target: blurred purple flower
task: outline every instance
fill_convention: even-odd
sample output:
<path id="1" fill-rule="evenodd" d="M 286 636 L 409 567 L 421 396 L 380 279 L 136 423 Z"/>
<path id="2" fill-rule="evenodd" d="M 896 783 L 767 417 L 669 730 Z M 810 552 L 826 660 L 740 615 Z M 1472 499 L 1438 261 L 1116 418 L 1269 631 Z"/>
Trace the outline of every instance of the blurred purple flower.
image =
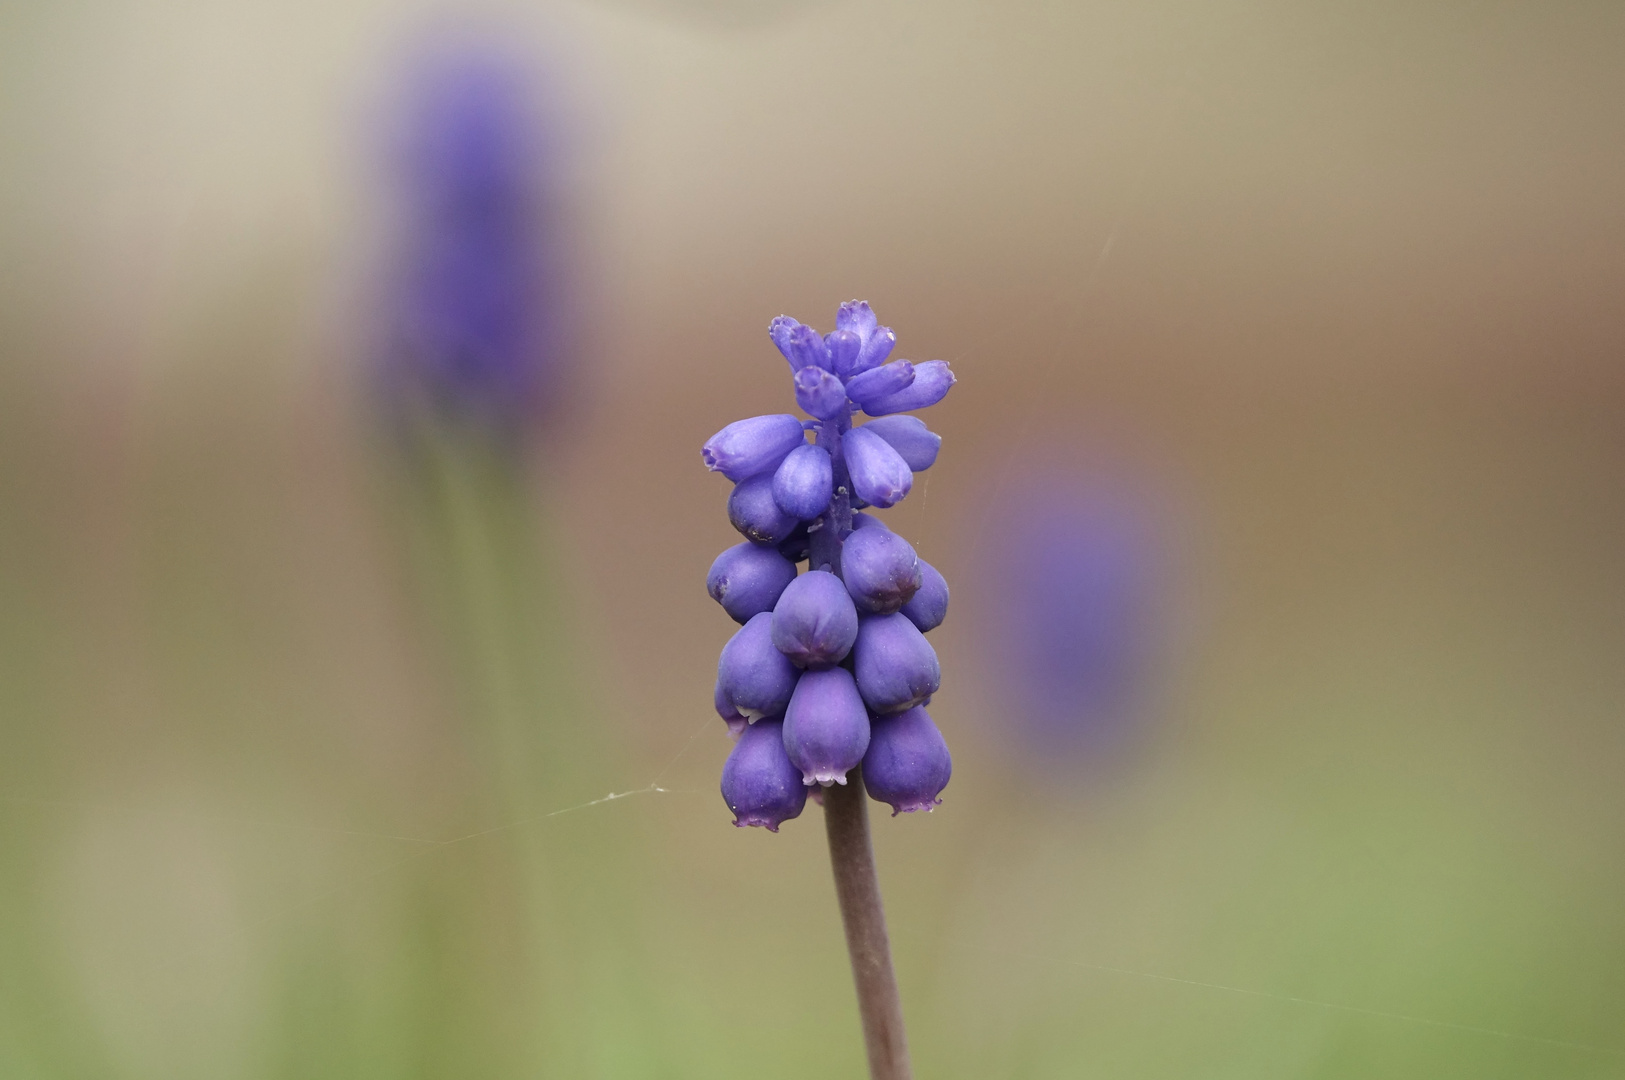
<path id="1" fill-rule="evenodd" d="M 1159 562 L 1158 540 L 1144 498 L 1109 490 L 1080 476 L 1040 474 L 997 499 L 996 525 L 988 543 L 983 571 L 992 610 L 985 624 L 1002 713 L 1034 756 L 1054 760 L 1109 753 L 1131 735 L 1144 709 L 1154 645 L 1154 617 Z"/>
<path id="2" fill-rule="evenodd" d="M 401 111 L 394 175 L 401 212 L 400 233 L 387 297 L 383 374 L 386 393 L 398 413 L 426 411 L 482 427 L 500 437 L 515 435 L 556 403 L 565 353 L 562 241 L 556 207 L 556 146 L 551 144 L 533 67 L 509 51 L 488 44 L 461 42 L 432 50 L 411 66 Z"/>

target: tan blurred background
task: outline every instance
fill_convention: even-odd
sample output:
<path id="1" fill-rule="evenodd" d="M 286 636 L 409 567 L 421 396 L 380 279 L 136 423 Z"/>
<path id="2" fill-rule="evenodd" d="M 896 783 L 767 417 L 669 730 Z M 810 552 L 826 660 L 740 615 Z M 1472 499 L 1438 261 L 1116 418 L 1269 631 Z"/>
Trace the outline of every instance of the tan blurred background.
<path id="1" fill-rule="evenodd" d="M 449 465 L 443 534 L 376 431 L 362 374 L 382 235 L 376 136 L 400 56 L 455 21 L 439 8 L 348 3 L 8 5 L 0 22 L 0 1051 L 0 1077 L 856 1076 L 861 1050 L 816 808 L 775 836 L 731 828 L 715 782 L 729 743 L 706 698 L 729 623 L 702 588 L 709 561 L 735 539 L 697 447 L 728 420 L 790 408 L 789 383 L 763 329 L 781 311 L 829 330 L 838 301 L 869 298 L 911 359 L 950 359 L 960 383 L 930 415 L 943 457 L 889 521 L 949 578 L 956 605 L 936 638 L 946 677 L 933 711 L 956 757 L 941 809 L 874 823 L 917 1067 L 921 1077 L 1625 1077 L 1625 199 L 1625 8 L 1609 4 L 625 3 L 485 7 L 476 23 L 532 45 L 559 98 L 583 377 L 563 419 L 537 440 L 517 491 L 466 460 Z M 1155 642 L 1132 738 L 1115 752 L 1055 767 L 1016 734 L 984 584 L 1001 490 L 1044 464 L 1131 485 L 1156 525 Z"/>

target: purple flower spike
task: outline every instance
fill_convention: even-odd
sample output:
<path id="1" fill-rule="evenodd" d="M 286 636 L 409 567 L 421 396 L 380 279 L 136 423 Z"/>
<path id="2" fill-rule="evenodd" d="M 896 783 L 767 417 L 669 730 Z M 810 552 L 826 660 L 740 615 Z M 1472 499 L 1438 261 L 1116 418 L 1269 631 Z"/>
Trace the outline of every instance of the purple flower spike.
<path id="1" fill-rule="evenodd" d="M 878 327 L 867 336 L 857 359 L 852 366 L 852 374 L 864 372 L 879 366 L 885 362 L 895 346 L 896 336 L 889 327 Z"/>
<path id="2" fill-rule="evenodd" d="M 793 581 L 797 572 L 795 564 L 773 548 L 746 542 L 727 549 L 712 563 L 707 579 L 707 591 L 735 621 L 743 624 L 756 614 L 773 609 L 785 587 Z"/>
<path id="3" fill-rule="evenodd" d="M 723 768 L 720 789 L 727 805 L 735 815 L 735 826 L 760 826 L 776 833 L 780 824 L 799 815 L 805 806 L 807 791 L 799 771 L 785 752 L 781 720 L 764 720 L 743 732 Z"/>
<path id="4" fill-rule="evenodd" d="M 849 409 L 847 392 L 838 378 L 823 367 L 810 365 L 799 369 L 794 379 L 797 402 L 809 415 L 826 420 L 845 414 Z"/>
<path id="5" fill-rule="evenodd" d="M 728 500 L 728 517 L 736 529 L 749 540 L 766 545 L 775 545 L 788 538 L 798 525 L 798 519 L 780 509 L 773 496 L 774 475 L 762 474 L 748 479 L 735 486 Z"/>
<path id="6" fill-rule="evenodd" d="M 714 688 L 714 706 L 716 711 L 726 724 L 731 738 L 737 740 L 743 731 L 750 726 L 749 719 L 737 711 L 727 697 L 719 679 Z"/>
<path id="7" fill-rule="evenodd" d="M 866 706 L 880 716 L 900 712 L 925 703 L 940 687 L 941 671 L 935 652 L 918 629 L 903 614 L 862 617 L 853 653 L 856 682 Z"/>
<path id="8" fill-rule="evenodd" d="M 915 379 L 914 366 L 908 360 L 898 360 L 853 376 L 847 383 L 846 392 L 853 402 L 860 406 L 889 397 L 907 388 Z"/>
<path id="9" fill-rule="evenodd" d="M 867 711 L 851 673 L 842 668 L 834 667 L 819 671 L 808 671 L 798 682 L 784 719 L 784 745 L 791 761 L 802 771 L 804 784 L 846 784 L 846 773 L 861 761 L 869 743 L 870 727 Z"/>
<path id="10" fill-rule="evenodd" d="M 809 521 L 819 516 L 828 505 L 833 492 L 833 471 L 830 456 L 823 448 L 811 445 L 805 445 L 792 451 L 775 473 L 772 488 L 775 501 L 782 511 L 802 521 Z"/>
<path id="11" fill-rule="evenodd" d="M 955 381 L 947 361 L 933 360 L 914 365 L 915 380 L 905 389 L 864 405 L 864 411 L 872 416 L 878 416 L 921 409 L 935 404 L 944 398 Z"/>
<path id="12" fill-rule="evenodd" d="M 878 435 L 867 431 L 865 426 L 849 431 L 843 441 L 845 455 L 851 478 L 853 493 L 866 503 L 881 508 L 889 508 L 906 497 L 912 486 L 912 472 L 905 461 L 889 443 Z"/>
<path id="13" fill-rule="evenodd" d="M 894 813 L 930 810 L 942 801 L 938 797 L 951 778 L 952 764 L 946 742 L 924 708 L 918 706 L 898 715 L 878 718 L 872 722 L 870 743 L 863 760 L 863 775 L 870 797 L 893 806 Z"/>
<path id="14" fill-rule="evenodd" d="M 800 420 L 791 413 L 755 417 L 730 424 L 714 435 L 702 448 L 702 458 L 707 468 L 721 473 L 735 483 L 776 468 L 788 453 L 798 445 L 805 445 L 806 437 Z"/>
<path id="15" fill-rule="evenodd" d="M 912 472 L 924 471 L 935 463 L 941 444 L 941 437 L 931 432 L 922 421 L 915 417 L 906 415 L 893 415 L 872 420 L 863 425 L 863 429 L 881 437 L 897 451 Z"/>
<path id="16" fill-rule="evenodd" d="M 949 589 L 943 576 L 927 562 L 920 560 L 921 587 L 900 610 L 922 633 L 928 632 L 944 622 L 949 602 Z"/>
<path id="17" fill-rule="evenodd" d="M 864 339 L 856 332 L 849 330 L 837 330 L 825 337 L 825 343 L 830 355 L 831 370 L 838 376 L 844 378 L 850 375 L 861 351 Z"/>
<path id="18" fill-rule="evenodd" d="M 765 612 L 752 617 L 724 646 L 718 663 L 718 682 L 722 696 L 741 715 L 752 721 L 782 714 L 788 705 L 799 673 L 790 661 L 774 646 L 771 635 L 772 615 Z"/>
<path id="19" fill-rule="evenodd" d="M 853 531 L 842 548 L 841 571 L 848 591 L 858 609 L 866 614 L 889 614 L 900 610 L 923 584 L 918 556 L 908 542 L 882 525 Z"/>
<path id="20" fill-rule="evenodd" d="M 816 670 L 831 667 L 845 658 L 855 641 L 858 628 L 858 614 L 842 580 L 827 571 L 813 570 L 792 582 L 779 599 L 772 616 L 772 641 L 798 667 Z"/>

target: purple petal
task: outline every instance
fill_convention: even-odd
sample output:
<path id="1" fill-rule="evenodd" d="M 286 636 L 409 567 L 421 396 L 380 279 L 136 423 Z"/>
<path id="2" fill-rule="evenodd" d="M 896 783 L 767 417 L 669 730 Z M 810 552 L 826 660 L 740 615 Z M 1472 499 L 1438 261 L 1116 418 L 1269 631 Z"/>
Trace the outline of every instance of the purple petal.
<path id="1" fill-rule="evenodd" d="M 940 688 L 941 678 L 940 666 L 934 650 L 913 623 L 900 614 L 865 616 L 860 620 L 859 633 L 853 649 L 855 679 L 864 702 L 876 714 L 883 715 L 905 711 L 923 703 Z"/>
<path id="2" fill-rule="evenodd" d="M 906 360 L 898 360 L 854 376 L 848 380 L 845 390 L 848 397 L 860 406 L 892 396 L 908 388 L 916 378 L 913 364 Z"/>
<path id="3" fill-rule="evenodd" d="M 837 376 L 844 378 L 850 375 L 863 346 L 863 340 L 860 335 L 850 330 L 836 330 L 824 338 L 830 355 L 831 369 Z"/>
<path id="4" fill-rule="evenodd" d="M 804 784 L 846 783 L 846 773 L 861 761 L 869 741 L 868 714 L 851 673 L 839 666 L 819 671 L 809 671 L 802 675 L 785 716 L 784 727 L 784 745 L 790 759 L 802 771 Z"/>
<path id="5" fill-rule="evenodd" d="M 774 474 L 761 474 L 743 481 L 736 485 L 729 497 L 727 508 L 730 522 L 747 540 L 766 545 L 776 545 L 789 537 L 799 524 L 799 519 L 782 511 L 773 496 Z"/>
<path id="6" fill-rule="evenodd" d="M 900 608 L 901 613 L 909 619 L 922 633 L 928 632 L 944 622 L 949 602 L 949 591 L 946 581 L 938 571 L 924 560 L 919 560 L 921 585 L 912 598 Z"/>
<path id="7" fill-rule="evenodd" d="M 776 468 L 791 450 L 807 442 L 801 420 L 789 413 L 754 417 L 729 424 L 709 439 L 702 449 L 702 459 L 709 470 L 720 472 L 735 483 Z"/>
<path id="8" fill-rule="evenodd" d="M 795 564 L 773 548 L 746 542 L 726 549 L 713 562 L 707 578 L 707 591 L 735 621 L 743 624 L 756 614 L 772 610 L 784 590 L 795 578 L 797 571 Z"/>
<path id="9" fill-rule="evenodd" d="M 947 361 L 933 360 L 914 365 L 915 378 L 912 384 L 903 390 L 865 405 L 864 411 L 872 416 L 911 411 L 934 405 L 944 397 L 955 381 Z"/>
<path id="10" fill-rule="evenodd" d="M 792 368 L 798 371 L 807 366 L 829 367 L 829 353 L 821 335 L 812 327 L 798 324 L 788 333 L 788 358 Z"/>
<path id="11" fill-rule="evenodd" d="M 884 527 L 853 530 L 842 545 L 841 566 L 846 588 L 859 610 L 869 614 L 889 614 L 897 611 L 910 600 L 921 586 L 922 578 L 918 556 L 906 540 Z"/>
<path id="12" fill-rule="evenodd" d="M 912 472 L 901 456 L 881 436 L 867 431 L 866 426 L 850 430 L 842 440 L 842 447 L 852 482 L 853 492 L 866 503 L 881 508 L 893 506 L 908 494 L 912 486 Z"/>
<path id="13" fill-rule="evenodd" d="M 771 614 L 765 612 L 752 617 L 724 646 L 718 662 L 718 683 L 722 697 L 741 715 L 752 721 L 781 714 L 788 704 L 799 674 L 798 670 L 773 644 L 771 636 Z"/>
<path id="14" fill-rule="evenodd" d="M 762 826 L 776 833 L 780 824 L 799 815 L 806 804 L 806 790 L 800 772 L 791 762 L 784 748 L 781 720 L 763 720 L 742 733 L 722 770 L 721 791 L 727 805 L 735 813 L 735 826 Z"/>
<path id="15" fill-rule="evenodd" d="M 894 415 L 871 420 L 863 425 L 863 429 L 880 436 L 897 451 L 914 473 L 930 468 L 935 463 L 942 441 L 941 437 L 930 431 L 922 421 L 915 417 L 906 415 Z"/>
<path id="16" fill-rule="evenodd" d="M 872 722 L 870 743 L 863 760 L 863 777 L 870 797 L 893 806 L 894 813 L 931 809 L 941 801 L 938 796 L 948 783 L 953 770 L 946 742 L 924 708 L 918 706 L 897 715 L 877 718 Z"/>
<path id="17" fill-rule="evenodd" d="M 812 416 L 826 420 L 840 415 L 848 410 L 848 395 L 840 380 L 828 370 L 819 366 L 809 365 L 796 372 L 794 380 L 797 403 Z"/>
<path id="18" fill-rule="evenodd" d="M 772 615 L 772 641 L 798 667 L 816 670 L 833 666 L 846 657 L 855 640 L 858 627 L 858 614 L 844 583 L 832 573 L 815 569 L 793 581 L 780 597 Z"/>
<path id="19" fill-rule="evenodd" d="M 818 517 L 829 505 L 833 492 L 833 469 L 830 455 L 821 447 L 809 444 L 797 448 L 790 453 L 774 474 L 772 489 L 774 500 L 783 512 L 802 521 L 809 521 Z"/>

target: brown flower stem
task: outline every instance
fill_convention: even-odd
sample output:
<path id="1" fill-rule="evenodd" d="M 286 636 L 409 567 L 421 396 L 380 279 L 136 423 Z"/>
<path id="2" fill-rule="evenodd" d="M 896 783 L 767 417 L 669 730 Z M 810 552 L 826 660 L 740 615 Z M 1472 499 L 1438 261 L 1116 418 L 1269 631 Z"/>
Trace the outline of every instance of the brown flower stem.
<path id="1" fill-rule="evenodd" d="M 850 957 L 872 1080 L 908 1080 L 912 1078 L 899 993 L 893 966 L 868 823 L 867 800 L 860 767 L 852 768 L 844 785 L 835 784 L 823 790 L 824 812 L 835 884 Z"/>

